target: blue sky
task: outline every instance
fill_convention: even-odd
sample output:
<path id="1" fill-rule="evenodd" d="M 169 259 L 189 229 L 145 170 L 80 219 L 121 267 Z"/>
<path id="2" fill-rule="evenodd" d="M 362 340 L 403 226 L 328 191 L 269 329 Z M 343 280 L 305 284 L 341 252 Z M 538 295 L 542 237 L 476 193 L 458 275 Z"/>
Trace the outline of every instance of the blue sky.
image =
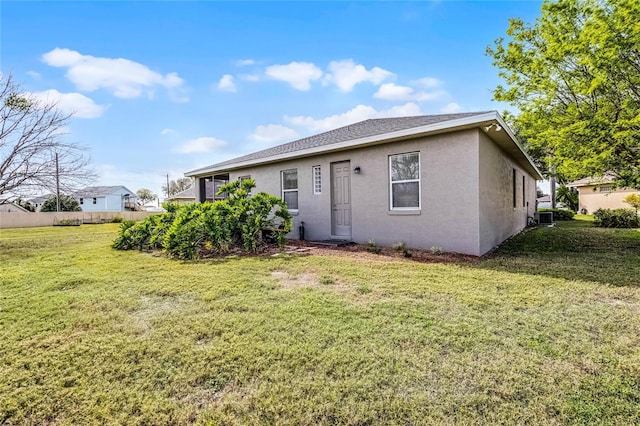
<path id="1" fill-rule="evenodd" d="M 186 171 L 361 120 L 375 117 L 507 109 L 492 100 L 492 90 L 500 81 L 484 49 L 504 34 L 511 16 L 533 22 L 540 12 L 540 1 L 496 2 L 472 1 L 399 2 L 63 2 L 2 1 L 1 6 L 0 70 L 13 75 L 26 91 L 58 102 L 61 109 L 76 112 L 69 125 L 68 139 L 88 146 L 99 177 L 97 184 L 126 186 L 133 191 L 147 187 L 158 194 L 167 174 L 174 180 Z"/>

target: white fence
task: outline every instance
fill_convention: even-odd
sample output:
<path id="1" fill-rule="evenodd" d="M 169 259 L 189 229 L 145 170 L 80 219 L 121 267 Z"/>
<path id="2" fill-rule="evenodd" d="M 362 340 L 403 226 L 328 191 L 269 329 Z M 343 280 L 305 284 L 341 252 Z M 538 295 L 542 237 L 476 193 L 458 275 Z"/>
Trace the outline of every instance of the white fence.
<path id="1" fill-rule="evenodd" d="M 157 213 L 147 212 L 128 212 L 39 212 L 35 213 L 31 212 L 0 212 L 0 229 L 36 227 L 52 226 L 69 221 L 71 223 L 83 223 L 87 224 L 112 222 L 116 218 L 121 218 L 124 220 L 133 220 L 138 221 Z"/>

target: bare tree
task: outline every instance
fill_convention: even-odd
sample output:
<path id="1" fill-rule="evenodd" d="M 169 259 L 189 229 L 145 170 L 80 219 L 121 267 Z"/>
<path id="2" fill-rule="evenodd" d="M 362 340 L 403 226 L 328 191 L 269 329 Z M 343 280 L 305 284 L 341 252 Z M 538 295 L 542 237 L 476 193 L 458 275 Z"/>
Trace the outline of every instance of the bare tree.
<path id="1" fill-rule="evenodd" d="M 171 197 L 178 193 L 190 188 L 193 184 L 193 179 L 187 177 L 174 180 L 168 181 L 168 186 L 162 186 L 162 190 L 168 196 L 166 197 Z"/>
<path id="2" fill-rule="evenodd" d="M 96 176 L 90 166 L 90 160 L 84 148 L 76 143 L 71 143 L 64 140 L 65 133 L 71 114 L 67 114 L 58 109 L 56 102 L 44 102 L 31 95 L 22 91 L 20 85 L 14 82 L 11 74 L 6 75 L 0 74 L 0 197 L 10 198 L 23 194 L 32 194 L 47 191 L 56 193 L 62 191 L 70 193 L 93 180 Z"/>
<path id="3" fill-rule="evenodd" d="M 152 191 L 148 189 L 143 188 L 138 190 L 137 189 L 136 193 L 138 200 L 141 205 L 145 205 L 146 203 L 154 200 L 157 199 L 157 195 L 152 192 Z"/>

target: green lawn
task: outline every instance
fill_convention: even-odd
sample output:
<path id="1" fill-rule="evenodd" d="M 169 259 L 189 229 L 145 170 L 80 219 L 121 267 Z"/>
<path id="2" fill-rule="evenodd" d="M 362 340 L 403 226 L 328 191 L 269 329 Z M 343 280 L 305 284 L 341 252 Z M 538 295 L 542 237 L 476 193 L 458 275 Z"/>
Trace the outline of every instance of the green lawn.
<path id="1" fill-rule="evenodd" d="M 230 258 L 186 263 L 147 253 L 114 251 L 110 247 L 118 225 L 0 230 L 0 424 L 292 424 L 640 424 L 640 231 L 597 229 L 588 221 L 574 221 L 528 231 L 513 239 L 486 259 L 453 263 L 424 263 L 366 253 L 258 258 Z"/>

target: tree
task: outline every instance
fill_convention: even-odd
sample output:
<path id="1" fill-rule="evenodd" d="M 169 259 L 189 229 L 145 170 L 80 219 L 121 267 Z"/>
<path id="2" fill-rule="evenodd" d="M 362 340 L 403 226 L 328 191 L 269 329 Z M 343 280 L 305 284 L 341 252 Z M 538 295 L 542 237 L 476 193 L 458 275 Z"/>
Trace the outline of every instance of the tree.
<path id="1" fill-rule="evenodd" d="M 167 197 L 171 197 L 176 194 L 190 188 L 193 184 L 193 180 L 190 178 L 184 177 L 186 178 L 180 178 L 176 180 L 172 180 L 169 182 L 168 191 L 166 185 L 162 187 L 163 192 L 167 193 Z"/>
<path id="2" fill-rule="evenodd" d="M 81 207 L 78 201 L 74 198 L 68 195 L 62 194 L 60 197 L 60 211 L 67 212 L 78 211 L 82 211 Z M 49 198 L 43 203 L 41 208 L 41 212 L 57 212 L 57 197 L 54 196 Z"/>
<path id="3" fill-rule="evenodd" d="M 44 102 L 29 94 L 22 91 L 20 86 L 14 82 L 11 75 L 0 74 L 0 195 L 7 197 L 40 192 L 44 189 L 57 193 L 57 179 L 61 189 L 66 192 L 70 192 L 86 184 L 96 176 L 89 167 L 89 159 L 85 154 L 84 148 L 77 144 L 64 141 L 64 132 L 72 115 L 64 113 L 58 109 L 55 102 Z"/>
<path id="4" fill-rule="evenodd" d="M 142 188 L 144 189 L 139 189 L 136 193 L 138 199 L 141 205 L 145 205 L 146 203 L 154 200 L 157 199 L 157 195 L 152 192 L 151 190 Z"/>
<path id="5" fill-rule="evenodd" d="M 589 176 L 602 176 L 608 172 L 614 174 L 616 186 L 640 188 L 640 32 L 637 27 L 640 5 L 637 0 L 545 0 L 542 6 L 541 15 L 534 24 L 526 24 L 520 19 L 511 19 L 507 32 L 508 42 L 501 38 L 486 50 L 507 86 L 499 85 L 494 92 L 494 100 L 507 102 L 520 111 L 513 117 L 513 124 L 529 151 L 543 169 L 555 171 L 560 180 L 568 181 Z"/>
<path id="6" fill-rule="evenodd" d="M 579 204 L 579 193 L 575 188 L 564 185 L 560 185 L 556 192 L 556 197 L 557 201 L 563 203 L 571 210 L 575 212 L 578 210 Z"/>
<path id="7" fill-rule="evenodd" d="M 633 208 L 634 208 L 636 212 L 636 216 L 638 214 L 638 210 L 640 210 L 640 194 L 629 194 L 623 201 L 628 204 Z"/>

